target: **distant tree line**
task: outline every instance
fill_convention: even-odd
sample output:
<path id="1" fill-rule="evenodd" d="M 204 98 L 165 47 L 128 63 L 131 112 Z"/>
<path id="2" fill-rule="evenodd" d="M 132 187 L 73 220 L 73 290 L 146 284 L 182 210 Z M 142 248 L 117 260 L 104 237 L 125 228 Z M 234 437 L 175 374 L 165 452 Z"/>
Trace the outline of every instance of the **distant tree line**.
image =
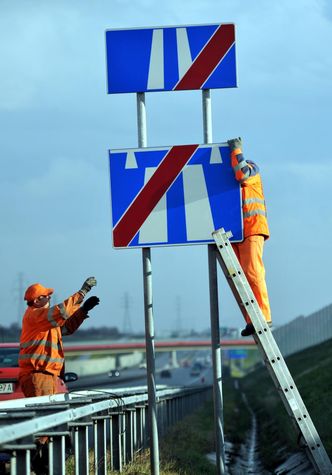
<path id="1" fill-rule="evenodd" d="M 86 329 L 83 328 L 78 330 L 72 335 L 66 337 L 66 340 L 70 339 L 71 340 L 98 339 L 102 339 L 109 338 L 115 340 L 128 336 L 123 334 L 119 331 L 117 327 L 111 327 L 103 326 L 101 327 L 90 327 Z M 0 342 L 18 342 L 20 337 L 21 327 L 16 322 L 7 327 L 0 324 Z"/>
<path id="2" fill-rule="evenodd" d="M 66 341 L 83 340 L 89 340 L 108 339 L 117 340 L 123 338 L 145 339 L 145 332 L 135 333 L 128 333 L 120 332 L 117 327 L 111 327 L 103 326 L 98 327 L 81 328 L 72 335 L 66 337 Z M 16 323 L 13 323 L 7 327 L 0 324 L 0 342 L 18 342 L 20 337 L 21 330 L 21 326 Z M 207 329 L 199 331 L 192 330 L 182 331 L 183 332 L 175 331 L 171 332 L 169 336 L 173 338 L 189 337 L 194 338 L 200 337 L 209 338 L 211 337 L 211 330 L 207 328 Z M 236 328 L 220 327 L 220 337 L 225 339 L 238 337 L 238 329 Z"/>
<path id="3" fill-rule="evenodd" d="M 3 342 L 9 342 L 18 341 L 20 335 L 21 329 L 21 327 L 16 323 L 14 323 L 7 327 L 0 325 L 0 341 Z"/>

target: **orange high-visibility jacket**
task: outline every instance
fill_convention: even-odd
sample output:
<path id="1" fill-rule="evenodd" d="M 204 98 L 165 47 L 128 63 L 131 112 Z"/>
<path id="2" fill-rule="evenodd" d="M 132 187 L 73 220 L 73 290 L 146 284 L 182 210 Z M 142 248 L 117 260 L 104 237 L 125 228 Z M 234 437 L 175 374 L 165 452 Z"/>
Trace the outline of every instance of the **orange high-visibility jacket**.
<path id="1" fill-rule="evenodd" d="M 28 307 L 23 317 L 19 357 L 20 376 L 35 371 L 44 371 L 59 376 L 64 362 L 64 356 L 62 340 L 62 335 L 69 334 L 76 330 L 78 327 L 87 316 L 87 312 L 79 307 L 84 298 L 81 292 L 77 292 L 62 303 L 48 308 L 40 308 Z"/>
<path id="2" fill-rule="evenodd" d="M 263 188 L 258 166 L 254 162 L 244 159 L 241 149 L 235 149 L 231 154 L 231 162 L 236 179 L 241 183 L 242 195 L 242 203 L 244 230 L 244 238 L 253 235 L 263 235 L 265 239 L 268 239 L 269 233 L 266 208 Z"/>

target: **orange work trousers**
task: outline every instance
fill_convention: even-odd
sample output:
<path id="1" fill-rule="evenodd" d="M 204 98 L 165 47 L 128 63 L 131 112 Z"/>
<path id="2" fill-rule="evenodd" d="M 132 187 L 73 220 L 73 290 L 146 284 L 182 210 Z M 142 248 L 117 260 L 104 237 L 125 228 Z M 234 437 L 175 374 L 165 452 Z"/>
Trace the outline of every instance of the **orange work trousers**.
<path id="1" fill-rule="evenodd" d="M 19 378 L 22 390 L 22 391 L 26 397 L 33 397 L 56 394 L 56 381 L 57 377 L 55 375 L 40 373 L 35 372 L 23 375 Z"/>
<path id="2" fill-rule="evenodd" d="M 25 397 L 33 397 L 56 394 L 56 384 L 57 376 L 51 374 L 37 373 L 31 373 L 22 375 L 19 379 L 22 391 Z M 48 440 L 48 436 L 38 438 L 39 444 L 45 444 Z"/>
<path id="3" fill-rule="evenodd" d="M 234 251 L 245 274 L 263 314 L 267 322 L 271 322 L 271 314 L 267 288 L 265 278 L 265 270 L 263 260 L 264 237 L 260 235 L 247 236 L 242 242 L 232 244 Z M 247 314 L 245 318 L 247 323 L 250 323 L 250 319 Z"/>

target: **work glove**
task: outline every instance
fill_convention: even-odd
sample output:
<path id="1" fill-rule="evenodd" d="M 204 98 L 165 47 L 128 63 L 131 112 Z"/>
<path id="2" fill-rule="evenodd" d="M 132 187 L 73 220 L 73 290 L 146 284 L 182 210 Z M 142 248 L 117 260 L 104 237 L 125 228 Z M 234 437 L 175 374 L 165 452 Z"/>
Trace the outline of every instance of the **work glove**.
<path id="1" fill-rule="evenodd" d="M 89 298 L 83 303 L 82 308 L 87 312 L 88 312 L 92 309 L 101 302 L 97 296 L 92 296 Z"/>
<path id="2" fill-rule="evenodd" d="M 227 142 L 229 146 L 231 151 L 232 151 L 239 148 L 242 152 L 242 141 L 241 137 L 239 137 L 237 138 L 228 140 Z"/>
<path id="3" fill-rule="evenodd" d="M 86 279 L 82 286 L 80 290 L 84 295 L 85 296 L 91 289 L 91 288 L 97 284 L 96 278 L 94 277 L 90 277 Z"/>

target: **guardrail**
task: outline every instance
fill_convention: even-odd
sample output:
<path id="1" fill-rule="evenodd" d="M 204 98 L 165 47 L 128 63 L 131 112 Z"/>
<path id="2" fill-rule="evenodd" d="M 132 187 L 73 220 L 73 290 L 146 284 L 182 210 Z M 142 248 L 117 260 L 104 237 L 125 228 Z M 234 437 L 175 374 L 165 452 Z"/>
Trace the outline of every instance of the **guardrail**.
<path id="1" fill-rule="evenodd" d="M 22 399 L 0 404 L 0 453 L 7 454 L 11 475 L 30 475 L 31 453 L 36 454 L 36 440 L 41 437 L 48 437 L 48 475 L 62 475 L 66 473 L 66 459 L 70 453 L 74 457 L 74 469 L 70 473 L 77 475 L 89 474 L 104 475 L 110 470 L 122 472 L 124 465 L 133 460 L 135 453 L 149 446 L 149 431 L 147 425 L 148 397 L 146 391 L 137 393 L 126 393 L 107 390 L 95 391 L 83 391 L 61 395 Z M 160 437 L 164 435 L 169 427 L 196 409 L 212 395 L 211 387 L 165 389 L 157 390 L 157 418 Z"/>

